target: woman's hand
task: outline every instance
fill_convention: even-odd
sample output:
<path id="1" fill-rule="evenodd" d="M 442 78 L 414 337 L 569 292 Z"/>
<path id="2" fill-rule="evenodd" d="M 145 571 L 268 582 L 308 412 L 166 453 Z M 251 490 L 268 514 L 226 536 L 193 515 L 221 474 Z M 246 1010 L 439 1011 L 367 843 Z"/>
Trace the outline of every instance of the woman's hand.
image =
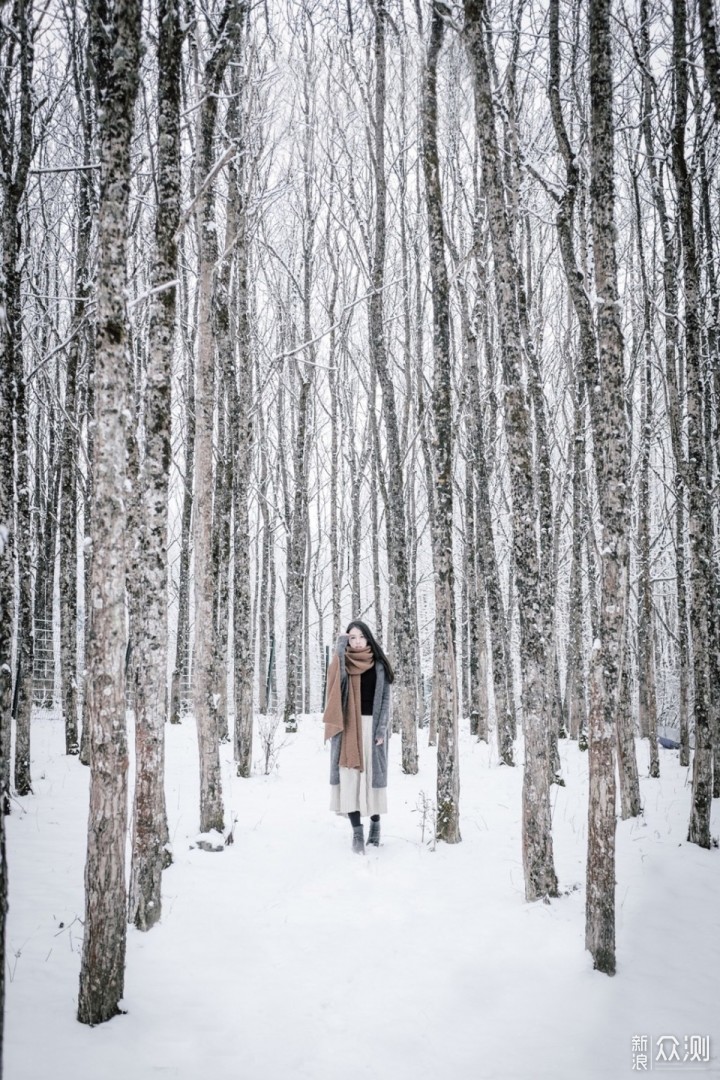
<path id="1" fill-rule="evenodd" d="M 384 737 L 377 737 L 375 740 L 375 745 L 378 746 L 382 745 L 384 742 Z"/>

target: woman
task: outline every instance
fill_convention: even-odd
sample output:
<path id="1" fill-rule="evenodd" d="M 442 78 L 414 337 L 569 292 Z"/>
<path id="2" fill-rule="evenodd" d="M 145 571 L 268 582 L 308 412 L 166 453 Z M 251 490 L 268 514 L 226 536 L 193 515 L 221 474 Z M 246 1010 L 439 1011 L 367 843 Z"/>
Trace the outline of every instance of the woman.
<path id="1" fill-rule="evenodd" d="M 339 637 L 328 675 L 325 716 L 325 740 L 331 739 L 331 810 L 348 816 L 353 829 L 352 851 L 363 855 L 365 847 L 361 815 L 370 815 L 368 844 L 378 846 L 380 839 L 380 815 L 387 812 L 387 744 L 390 732 L 389 723 L 390 684 L 394 681 L 394 674 L 385 654 L 364 622 L 355 619 L 348 625 L 346 634 Z"/>

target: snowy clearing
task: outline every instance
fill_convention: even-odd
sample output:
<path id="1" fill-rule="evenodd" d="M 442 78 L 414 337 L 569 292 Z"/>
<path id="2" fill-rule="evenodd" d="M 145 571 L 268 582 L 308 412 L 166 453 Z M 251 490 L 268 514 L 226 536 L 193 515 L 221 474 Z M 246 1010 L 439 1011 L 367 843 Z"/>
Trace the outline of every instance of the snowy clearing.
<path id="1" fill-rule="evenodd" d="M 457 1080 L 616 1079 L 638 1070 L 636 1037 L 648 1036 L 648 1069 L 677 1072 L 675 1062 L 654 1061 L 658 1037 L 673 1035 L 682 1054 L 686 1036 L 710 1036 L 710 1062 L 686 1062 L 683 1075 L 720 1076 L 720 952 L 719 853 L 685 843 L 691 784 L 674 751 L 661 751 L 661 780 L 641 779 L 645 818 L 618 823 L 617 976 L 596 974 L 584 944 L 587 755 L 561 741 L 566 788 L 552 788 L 554 853 L 563 896 L 549 904 L 524 902 L 520 835 L 522 770 L 499 767 L 494 750 L 463 734 L 461 742 L 461 845 L 432 848 L 421 840 L 421 793 L 434 798 L 434 754 L 421 731 L 421 771 L 415 778 L 401 775 L 398 737 L 390 744 L 389 815 L 383 819 L 382 845 L 363 858 L 351 854 L 349 823 L 328 813 L 328 757 L 319 716 L 303 717 L 298 735 L 286 737 L 273 775 L 235 779 L 230 744 L 222 746 L 227 826 L 235 817 L 234 843 L 218 855 L 197 850 L 197 748 L 194 722 L 167 727 L 167 799 L 175 863 L 165 874 L 162 922 L 147 935 L 129 927 L 124 1015 L 91 1030 L 75 1021 L 81 946 L 88 770 L 63 754 L 63 724 L 44 714 L 33 725 L 34 794 L 15 804 L 8 825 L 9 880 L 6 1080 L 120 1080 L 159 1077 L 225 1080 L 358 1080 L 365 1077 L 422 1080 L 444 1076 Z M 647 745 L 637 743 L 641 773 L 646 773 Z M 720 806 L 713 806 L 713 835 L 720 833 Z"/>

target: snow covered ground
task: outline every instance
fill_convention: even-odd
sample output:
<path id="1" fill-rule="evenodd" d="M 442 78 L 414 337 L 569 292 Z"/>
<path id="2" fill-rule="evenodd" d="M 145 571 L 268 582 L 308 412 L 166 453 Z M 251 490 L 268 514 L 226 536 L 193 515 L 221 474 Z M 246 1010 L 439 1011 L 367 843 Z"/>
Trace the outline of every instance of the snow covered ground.
<path id="1" fill-rule="evenodd" d="M 522 770 L 499 767 L 494 750 L 462 735 L 461 845 L 433 849 L 421 840 L 421 794 L 434 798 L 434 755 L 421 732 L 421 770 L 416 778 L 401 775 L 398 736 L 391 740 L 389 807 L 380 848 L 363 858 L 351 854 L 349 823 L 327 812 L 328 757 L 318 716 L 304 717 L 297 735 L 287 737 L 272 775 L 235 779 L 230 745 L 222 747 L 227 821 L 237 818 L 233 845 L 216 854 L 195 848 L 198 797 L 195 730 L 192 721 L 167 729 L 167 797 L 175 863 L 165 874 L 162 922 L 148 934 L 128 930 L 125 1014 L 92 1030 L 75 1021 L 81 943 L 88 770 L 64 754 L 60 722 L 43 715 L 33 727 L 33 795 L 15 803 L 8 823 L 9 894 L 5 1080 L 149 1080 L 155 1076 L 191 1080 L 491 1080 L 615 1080 L 641 1070 L 645 1051 L 648 1071 L 720 1077 L 720 854 L 685 843 L 691 782 L 675 751 L 661 751 L 661 780 L 642 779 L 645 817 L 618 824 L 617 976 L 596 974 L 584 945 L 587 758 L 568 742 L 561 745 L 567 787 L 552 789 L 556 868 L 565 895 L 549 904 L 524 901 L 520 838 Z M 720 834 L 720 805 L 713 806 L 713 836 Z M 639 744 L 641 774 L 647 774 L 647 747 Z"/>

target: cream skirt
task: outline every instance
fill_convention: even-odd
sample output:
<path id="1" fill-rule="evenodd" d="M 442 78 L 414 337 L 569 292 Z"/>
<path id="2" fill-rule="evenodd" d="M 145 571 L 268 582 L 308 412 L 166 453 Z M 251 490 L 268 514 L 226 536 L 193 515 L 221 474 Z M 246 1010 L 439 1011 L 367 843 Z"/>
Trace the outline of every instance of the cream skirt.
<path id="1" fill-rule="evenodd" d="M 339 771 L 340 781 L 339 785 L 331 785 L 330 810 L 343 815 L 357 810 L 364 816 L 387 813 L 387 788 L 372 788 L 372 736 L 373 720 L 372 716 L 362 715 L 362 724 L 364 771 L 340 767 Z"/>

